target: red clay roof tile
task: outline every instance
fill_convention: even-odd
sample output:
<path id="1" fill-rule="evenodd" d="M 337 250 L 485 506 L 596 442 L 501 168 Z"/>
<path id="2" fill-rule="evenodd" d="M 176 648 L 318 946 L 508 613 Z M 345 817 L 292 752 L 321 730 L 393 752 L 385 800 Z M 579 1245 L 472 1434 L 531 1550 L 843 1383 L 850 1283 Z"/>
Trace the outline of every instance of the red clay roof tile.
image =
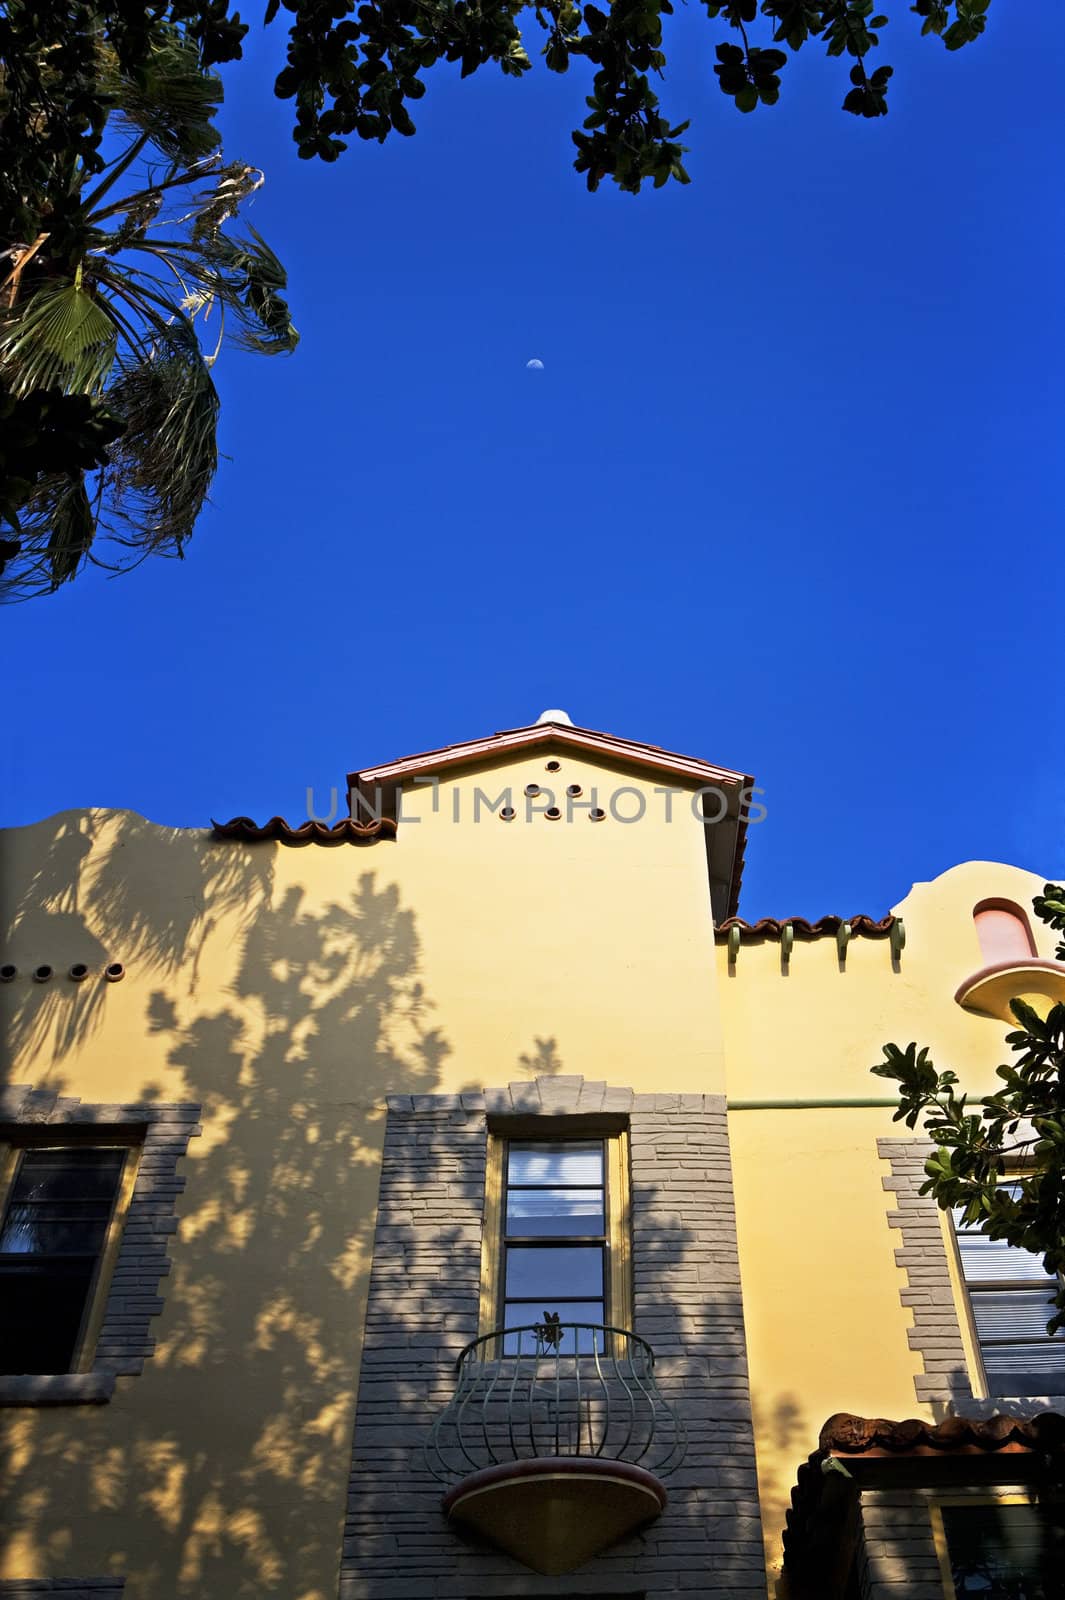
<path id="1" fill-rule="evenodd" d="M 737 927 L 740 931 L 741 941 L 746 942 L 761 939 L 780 939 L 783 925 L 790 923 L 798 940 L 811 940 L 835 934 L 843 922 L 849 922 L 852 934 L 875 938 L 887 937 L 896 919 L 893 914 L 889 914 L 878 920 L 859 913 L 848 918 L 828 914 L 812 922 L 804 917 L 780 918 L 762 918 L 752 924 L 734 915 L 724 920 L 714 929 L 717 942 L 726 942 L 730 928 Z"/>
<path id="2" fill-rule="evenodd" d="M 215 839 L 254 842 L 269 840 L 290 845 L 306 845 L 311 843 L 330 846 L 348 843 L 355 844 L 367 843 L 379 838 L 395 838 L 396 821 L 386 817 L 362 824 L 347 816 L 331 826 L 321 821 L 310 820 L 298 826 L 289 823 L 278 815 L 261 826 L 248 817 L 236 817 L 224 823 L 211 820 Z"/>
<path id="3" fill-rule="evenodd" d="M 912 1418 L 898 1422 L 880 1418 L 865 1418 L 847 1413 L 839 1413 L 829 1418 L 822 1429 L 819 1440 L 820 1451 L 840 1456 L 890 1453 L 895 1455 L 928 1450 L 943 1453 L 977 1448 L 983 1451 L 1001 1450 L 1008 1445 L 1019 1445 L 1028 1449 L 1065 1451 L 1065 1415 L 1048 1410 L 1026 1419 L 1003 1415 L 981 1420 L 952 1416 L 937 1424 Z"/>

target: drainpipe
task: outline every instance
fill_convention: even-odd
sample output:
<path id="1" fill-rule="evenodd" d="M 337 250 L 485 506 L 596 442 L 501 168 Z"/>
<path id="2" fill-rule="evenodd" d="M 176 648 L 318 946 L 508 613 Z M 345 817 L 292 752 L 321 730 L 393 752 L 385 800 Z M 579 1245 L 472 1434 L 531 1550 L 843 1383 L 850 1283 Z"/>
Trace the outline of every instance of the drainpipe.
<path id="1" fill-rule="evenodd" d="M 727 1109 L 731 1111 L 764 1110 L 834 1109 L 838 1108 L 883 1109 L 898 1107 L 899 1099 L 873 1098 L 850 1098 L 809 1099 L 795 1098 L 767 1099 L 727 1099 Z"/>

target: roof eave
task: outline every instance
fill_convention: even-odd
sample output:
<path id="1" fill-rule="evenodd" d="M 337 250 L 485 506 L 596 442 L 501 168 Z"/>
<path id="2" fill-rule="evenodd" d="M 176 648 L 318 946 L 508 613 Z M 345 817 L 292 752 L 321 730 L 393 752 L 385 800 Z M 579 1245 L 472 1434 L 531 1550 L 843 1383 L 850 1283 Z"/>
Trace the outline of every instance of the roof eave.
<path id="1" fill-rule="evenodd" d="M 624 763 L 688 778 L 691 782 L 717 782 L 732 788 L 754 783 L 749 776 L 700 759 L 685 756 L 648 744 L 562 723 L 538 723 L 530 726 L 497 732 L 484 738 L 442 747 L 349 773 L 349 786 L 382 783 L 473 764 L 478 761 L 552 743 L 616 759 Z"/>

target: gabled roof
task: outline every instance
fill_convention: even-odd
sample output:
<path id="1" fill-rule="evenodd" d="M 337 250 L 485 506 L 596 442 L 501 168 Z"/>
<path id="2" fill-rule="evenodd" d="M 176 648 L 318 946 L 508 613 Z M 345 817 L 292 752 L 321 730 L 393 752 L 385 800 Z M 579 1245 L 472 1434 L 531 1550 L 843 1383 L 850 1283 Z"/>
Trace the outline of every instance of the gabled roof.
<path id="1" fill-rule="evenodd" d="M 395 792 L 407 781 L 491 763 L 534 750 L 567 750 L 633 770 L 653 774 L 693 788 L 716 786 L 729 798 L 728 815 L 705 829 L 712 902 L 715 921 L 734 914 L 737 909 L 747 825 L 746 815 L 741 812 L 740 792 L 755 781 L 751 776 L 704 760 L 668 751 L 658 746 L 572 725 L 564 713 L 548 712 L 537 723 L 393 760 L 349 774 L 349 809 L 376 811 L 379 794 L 387 810 L 394 806 Z M 366 807 L 351 804 L 353 795 L 363 797 Z"/>
<path id="2" fill-rule="evenodd" d="M 276 816 L 260 826 L 246 816 L 212 824 L 216 840 L 271 841 L 287 845 L 364 844 L 397 835 L 397 794 L 409 780 L 495 763 L 534 750 L 572 751 L 626 769 L 671 779 L 675 785 L 691 789 L 718 788 L 727 799 L 727 811 L 720 821 L 708 822 L 704 829 L 714 922 L 733 917 L 737 908 L 747 827 L 743 790 L 753 787 L 753 777 L 707 761 L 668 751 L 661 747 L 575 726 L 560 712 L 548 712 L 534 724 L 402 758 L 349 774 L 349 816 L 331 825 L 314 819 L 296 825 Z"/>

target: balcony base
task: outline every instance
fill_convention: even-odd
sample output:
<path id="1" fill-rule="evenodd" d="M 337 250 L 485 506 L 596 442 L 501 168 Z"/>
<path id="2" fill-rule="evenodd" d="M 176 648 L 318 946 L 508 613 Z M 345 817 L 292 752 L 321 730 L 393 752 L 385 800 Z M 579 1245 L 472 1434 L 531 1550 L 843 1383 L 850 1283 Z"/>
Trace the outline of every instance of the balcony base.
<path id="1" fill-rule="evenodd" d="M 596 1458 L 544 1457 L 489 1467 L 466 1478 L 443 1498 L 443 1507 L 450 1520 L 466 1525 L 534 1571 L 550 1576 L 571 1571 L 661 1513 L 668 1501 L 664 1488 L 653 1474 L 633 1464 Z"/>
<path id="2" fill-rule="evenodd" d="M 1029 960 L 1015 960 L 986 967 L 965 980 L 956 991 L 955 1001 L 964 1008 L 1017 1025 L 1010 1007 L 1010 1000 L 1019 997 L 1031 1006 L 1044 1018 L 1052 1005 L 1065 1001 L 1065 964 L 1033 957 Z"/>

